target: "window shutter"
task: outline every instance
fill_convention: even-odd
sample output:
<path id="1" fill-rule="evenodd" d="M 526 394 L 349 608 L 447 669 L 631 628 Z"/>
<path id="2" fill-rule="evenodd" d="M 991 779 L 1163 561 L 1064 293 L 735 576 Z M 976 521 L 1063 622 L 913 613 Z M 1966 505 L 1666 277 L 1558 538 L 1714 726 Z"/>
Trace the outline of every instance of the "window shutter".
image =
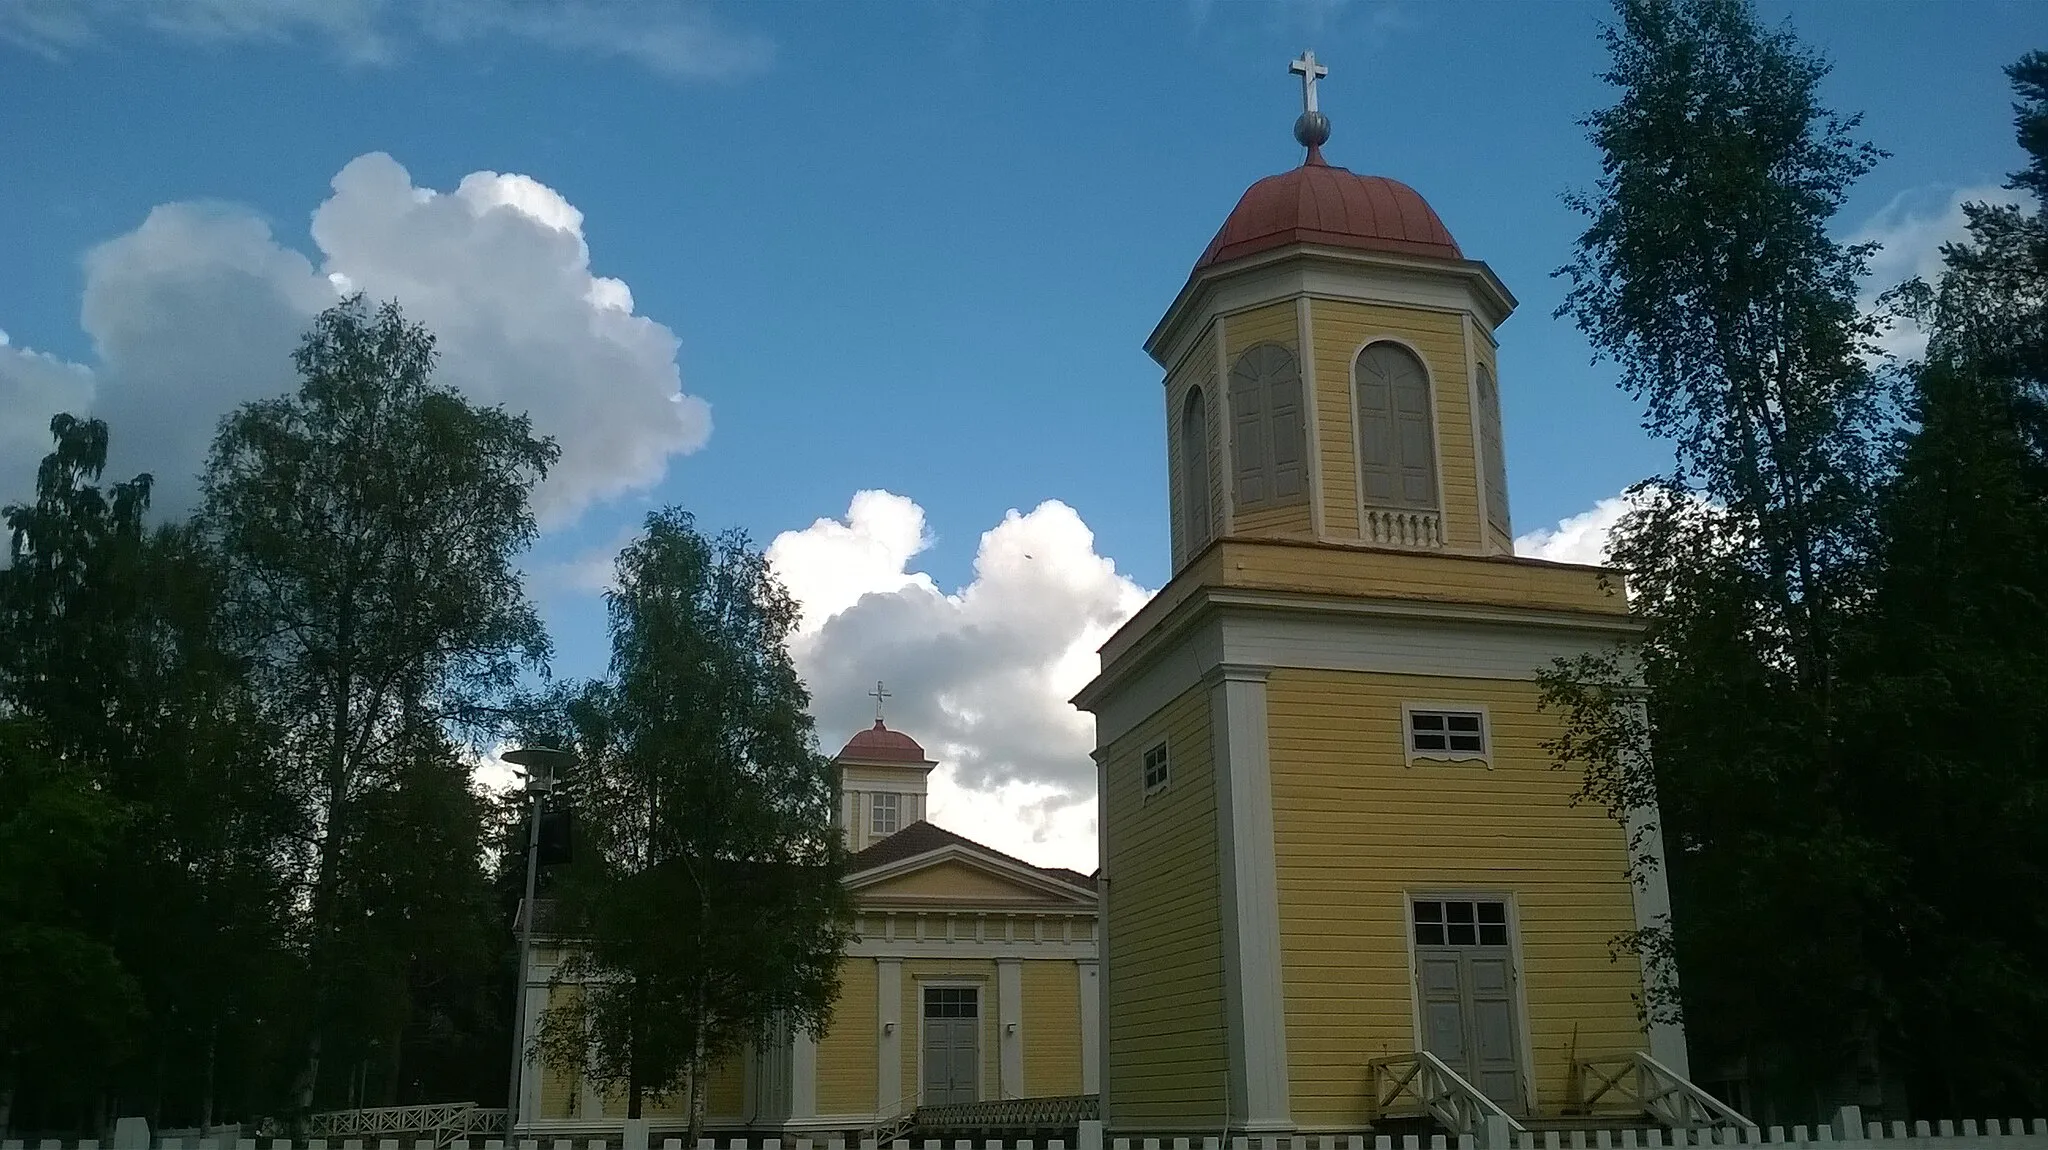
<path id="1" fill-rule="evenodd" d="M 1489 523 L 1504 534 L 1511 534 L 1508 497 L 1506 481 L 1500 400 L 1496 381 L 1491 371 L 1483 365 L 1479 369 L 1483 465 L 1487 492 L 1486 506 Z"/>
<path id="2" fill-rule="evenodd" d="M 1272 496 L 1277 501 L 1296 501 L 1305 497 L 1307 490 L 1303 411 L 1300 374 L 1291 355 L 1278 348 L 1273 348 L 1279 355 L 1276 370 L 1268 374 L 1267 390 L 1268 423 L 1272 463 Z"/>
<path id="3" fill-rule="evenodd" d="M 1257 368 L 1253 350 L 1241 358 L 1232 373 L 1230 391 L 1230 411 L 1233 435 L 1232 442 L 1236 507 L 1247 510 L 1265 505 L 1272 497 L 1268 479 L 1268 456 L 1266 440 L 1266 391 Z"/>
<path id="4" fill-rule="evenodd" d="M 1377 354 L 1384 345 L 1376 345 L 1361 352 L 1357 366 L 1358 445 L 1363 499 L 1367 505 L 1389 506 L 1394 503 L 1396 490 L 1392 390 L 1383 358 Z"/>
<path id="5" fill-rule="evenodd" d="M 1211 530 L 1208 424 L 1205 399 L 1200 387 L 1189 390 L 1184 406 L 1180 442 L 1184 555 L 1191 556 L 1209 541 Z"/>
<path id="6" fill-rule="evenodd" d="M 1359 447 L 1364 498 L 1369 505 L 1419 509 L 1436 509 L 1437 500 L 1430 388 L 1423 365 L 1403 347 L 1390 343 L 1376 343 L 1361 353 L 1356 369 L 1359 415 Z"/>
<path id="7" fill-rule="evenodd" d="M 1394 374 L 1393 393 L 1399 464 L 1400 501 L 1403 506 L 1415 508 L 1432 508 L 1436 507 L 1434 451 L 1428 382 L 1420 364 L 1404 351 L 1399 353 L 1400 370 Z"/>

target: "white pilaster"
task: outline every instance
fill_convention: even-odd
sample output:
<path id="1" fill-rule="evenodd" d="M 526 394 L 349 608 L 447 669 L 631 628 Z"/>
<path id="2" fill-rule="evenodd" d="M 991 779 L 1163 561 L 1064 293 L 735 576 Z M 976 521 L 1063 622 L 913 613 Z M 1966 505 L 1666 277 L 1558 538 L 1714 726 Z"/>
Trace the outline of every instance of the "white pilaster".
<path id="1" fill-rule="evenodd" d="M 1097 1094 L 1100 1090 L 1100 1044 L 1098 1033 L 1101 1027 L 1099 964 L 1092 962 L 1076 962 L 1082 1041 L 1081 1061 L 1082 1069 L 1082 1094 Z"/>
<path id="2" fill-rule="evenodd" d="M 901 1042 L 902 964 L 900 959 L 884 958 L 878 960 L 877 981 L 877 1084 L 876 1111 L 882 1114 L 892 1114 L 903 1099 Z"/>
<path id="3" fill-rule="evenodd" d="M 756 1121 L 760 1113 L 761 1104 L 760 1057 L 756 1044 L 750 1040 L 744 1045 L 742 1055 L 743 1085 L 743 1120 L 750 1126 Z"/>
<path id="4" fill-rule="evenodd" d="M 1671 928 L 1671 910 L 1666 871 L 1666 863 L 1658 810 L 1652 806 L 1631 811 L 1625 825 L 1628 841 L 1641 843 L 1643 857 L 1637 861 L 1631 889 L 1635 919 L 1639 929 Z M 1658 1020 L 1649 1025 L 1647 1035 L 1651 1056 L 1681 1076 L 1690 1078 L 1687 1046 L 1682 1021 Z M 1678 973 L 1673 969 L 1667 973 L 1671 990 L 1676 990 Z M 1646 986 L 1655 975 L 1645 961 L 1643 975 Z"/>
<path id="5" fill-rule="evenodd" d="M 1111 907 L 1111 871 L 1106 843 L 1107 820 L 1098 818 L 1097 916 L 1094 930 L 1097 960 L 1096 980 L 1099 990 L 1097 1000 L 1098 1021 L 1092 1032 L 1084 1028 L 1083 1042 L 1091 1046 L 1097 1070 L 1098 1116 L 1101 1124 L 1114 1125 L 1112 1088 L 1108 1073 L 1109 1061 L 1108 1055 L 1111 1011 L 1115 1008 L 1108 995 L 1110 963 L 1108 942 Z M 1097 796 L 1107 795 L 1107 770 L 1102 749 L 1090 753 L 1096 764 Z M 1083 1011 L 1088 1010 L 1087 999 L 1083 999 Z"/>
<path id="6" fill-rule="evenodd" d="M 581 1074 L 578 1078 L 578 1095 L 576 1117 L 585 1121 L 601 1120 L 605 1117 L 602 1095 L 596 1088 L 589 1074 Z M 591 1050 L 586 1059 L 586 1064 L 595 1063 L 597 1052 L 593 1041 Z"/>
<path id="7" fill-rule="evenodd" d="M 998 1044 L 1001 1099 L 1025 1097 L 1023 1065 L 1023 995 L 1021 981 L 1021 959 L 997 959 Z"/>
<path id="8" fill-rule="evenodd" d="M 535 964 L 528 962 L 522 982 L 523 1046 L 519 1056 L 522 1060 L 519 1095 L 514 1125 L 522 1127 L 538 1119 L 543 1076 L 547 1073 L 546 1068 L 528 1052 L 531 1044 L 538 1034 L 549 991 L 547 979 L 538 975 Z"/>
<path id="9" fill-rule="evenodd" d="M 789 1120 L 798 1121 L 815 1117 L 817 1113 L 817 1041 L 807 1032 L 799 1029 L 793 1033 L 791 1047 L 791 1093 L 789 1103 Z"/>
<path id="10" fill-rule="evenodd" d="M 1289 1094 L 1268 740 L 1266 669 L 1225 664 L 1209 672 L 1212 738 L 1217 792 L 1230 1118 L 1231 1129 L 1254 1133 L 1292 1130 Z"/>
<path id="11" fill-rule="evenodd" d="M 1302 406 L 1312 530 L 1316 538 L 1325 540 L 1328 536 L 1322 481 L 1319 428 L 1321 419 L 1318 403 L 1310 299 L 1304 294 L 1295 298 L 1297 317 L 1297 364 L 1303 390 Z"/>

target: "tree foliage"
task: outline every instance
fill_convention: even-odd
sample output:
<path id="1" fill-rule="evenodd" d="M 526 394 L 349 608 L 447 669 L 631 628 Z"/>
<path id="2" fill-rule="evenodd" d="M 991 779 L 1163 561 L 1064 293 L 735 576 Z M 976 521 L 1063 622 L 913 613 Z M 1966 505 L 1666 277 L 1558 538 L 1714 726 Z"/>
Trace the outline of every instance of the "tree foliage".
<path id="1" fill-rule="evenodd" d="M 40 467 L 35 502 L 6 508 L 11 562 L 0 574 L 0 789 L 11 797 L 0 823 L 0 961 L 18 991 L 0 1012 L 0 1097 L 19 1084 L 29 1121 L 89 1124 L 94 1112 L 123 1098 L 155 1114 L 167 1093 L 188 1085 L 202 1111 L 212 1106 L 219 1035 L 259 1024 L 279 998 L 284 908 L 281 879 L 292 822 L 280 798 L 268 736 L 210 609 L 216 569 L 189 529 L 145 526 L 150 477 L 99 487 L 110 433 L 103 423 L 60 415 L 51 422 L 55 448 Z"/>
<path id="2" fill-rule="evenodd" d="M 1827 65 L 1784 30 L 1764 29 L 1743 0 L 1621 0 L 1607 38 L 1618 101 L 1587 121 L 1606 162 L 1598 191 L 1573 200 L 1587 215 L 1565 307 L 1644 407 L 1646 428 L 1675 442 L 1674 470 L 1644 483 L 1610 543 L 1645 631 L 1635 650 L 1557 664 L 1544 677 L 1545 698 L 1564 724 L 1550 748 L 1559 763 L 1585 770 L 1584 799 L 1639 816 L 1653 795 L 1666 846 L 1675 922 L 1623 946 L 1677 958 L 1683 983 L 1653 980 L 1652 1012 L 1683 1004 L 1697 1074 L 1746 1076 L 1766 1117 L 1840 1099 L 1902 1116 L 1908 1107 L 2035 1101 L 2042 1071 L 2044 920 L 2009 903 L 2040 907 L 2041 803 L 2043 525 L 2042 244 L 2037 219 L 2018 209 L 1971 206 L 1972 243 L 1950 249 L 1943 281 L 1897 297 L 1931 332 L 1927 359 L 1903 372 L 1905 405 L 1871 344 L 1880 316 L 1858 306 L 1866 250 L 1832 240 L 1828 227 L 1849 186 L 1881 156 L 1817 98 Z M 2041 137 L 2048 62 L 2036 54 L 2016 67 L 2022 140 Z M 2015 186 L 2048 178 L 2039 154 Z"/>
<path id="3" fill-rule="evenodd" d="M 613 649 L 610 680 L 586 687 L 567 709 L 583 764 L 572 800 L 579 819 L 579 859 L 564 878 L 557 929 L 576 938 L 576 949 L 557 977 L 579 988 L 547 1013 L 537 1045 L 549 1063 L 581 1070 L 603 1086 L 622 1088 L 635 1118 L 645 1097 L 685 1096 L 694 1140 L 703 1126 L 705 1070 L 782 1026 L 821 1032 L 839 985 L 837 968 L 850 920 L 832 766 L 816 749 L 804 690 L 785 651 L 796 609 L 759 554 L 737 533 L 706 539 L 686 513 L 670 510 L 650 515 L 643 535 L 621 553 L 609 606 Z"/>
<path id="4" fill-rule="evenodd" d="M 1913 423 L 1900 440 L 1897 471 L 1883 495 L 1880 519 L 1884 543 L 1856 672 L 1866 694 L 1850 745 L 1868 776 L 1853 815 L 1890 845 L 1901 871 L 1879 960 L 1897 991 L 1888 1054 L 1917 1092 L 1916 1106 L 1940 1112 L 2048 1104 L 2048 854 L 2048 406 L 2048 210 L 2035 206 L 1968 204 L 1968 240 L 1945 248 L 1945 269 L 1935 284 L 1912 284 L 1898 294 L 1929 336 L 1925 357 L 1907 369 Z M 2008 70 L 2019 94 L 2018 137 L 2030 160 L 2010 186 L 2037 194 L 2048 187 L 2048 55 L 2033 52 Z"/>
<path id="5" fill-rule="evenodd" d="M 437 948 L 462 947 L 487 904 L 474 801 L 453 737 L 488 726 L 488 704 L 512 691 L 522 668 L 541 664 L 548 642 L 511 563 L 536 534 L 528 495 L 558 455 L 553 442 L 533 436 L 527 416 L 476 406 L 432 382 L 433 338 L 389 303 L 373 311 L 357 295 L 322 313 L 293 358 L 302 382 L 292 395 L 245 405 L 223 420 L 203 477 L 203 526 L 224 567 L 223 609 L 284 756 L 294 802 L 304 819 L 307 867 L 297 875 L 310 998 L 297 1103 L 309 1107 L 322 1089 L 321 1057 L 330 1035 L 350 1035 L 364 1049 L 374 1036 L 390 1057 L 404 1013 L 379 1015 L 370 1008 L 402 999 L 410 964 Z M 417 853 L 427 843 L 450 853 L 435 859 Z"/>

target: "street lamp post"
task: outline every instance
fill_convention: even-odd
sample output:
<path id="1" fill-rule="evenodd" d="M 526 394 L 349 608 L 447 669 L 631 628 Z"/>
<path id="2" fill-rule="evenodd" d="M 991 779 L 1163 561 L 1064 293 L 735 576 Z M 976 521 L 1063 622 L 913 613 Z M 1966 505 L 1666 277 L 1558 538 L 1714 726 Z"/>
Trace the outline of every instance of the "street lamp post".
<path id="1" fill-rule="evenodd" d="M 537 873 L 537 860 L 543 799 L 555 785 L 555 773 L 572 765 L 576 759 L 570 752 L 546 747 L 526 747 L 502 754 L 503 761 L 527 769 L 525 791 L 529 797 L 527 841 L 523 898 L 518 911 L 520 922 L 516 988 L 512 1023 L 513 1045 L 508 1087 L 506 1140 L 512 1142 L 519 1110 L 525 1054 L 525 1022 Z"/>

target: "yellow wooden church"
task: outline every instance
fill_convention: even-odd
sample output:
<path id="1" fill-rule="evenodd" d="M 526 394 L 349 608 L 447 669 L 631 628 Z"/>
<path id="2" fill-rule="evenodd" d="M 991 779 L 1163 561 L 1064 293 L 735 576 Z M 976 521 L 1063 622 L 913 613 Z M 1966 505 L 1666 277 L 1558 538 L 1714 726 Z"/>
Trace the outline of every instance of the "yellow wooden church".
<path id="1" fill-rule="evenodd" d="M 1573 805 L 1577 776 L 1555 769 L 1540 744 L 1556 727 L 1539 708 L 1535 674 L 1555 657 L 1610 647 L 1634 633 L 1617 573 L 1514 556 L 1505 477 L 1495 333 L 1516 302 L 1484 262 L 1467 257 L 1423 197 L 1400 182 L 1334 167 L 1321 155 L 1329 124 L 1313 104 L 1320 67 L 1304 55 L 1303 165 L 1253 184 L 1224 222 L 1145 345 L 1163 371 L 1174 578 L 1101 649 L 1101 674 L 1075 699 L 1097 722 L 1104 940 L 1103 1118 L 1112 1132 L 1359 1132 L 1375 1118 L 1375 1090 L 1447 1067 L 1511 1117 L 1554 1115 L 1583 1099 L 1589 1066 L 1649 1054 L 1675 1078 L 1687 1074 L 1682 1033 L 1638 1022 L 1639 964 L 1610 956 L 1610 941 L 1668 913 L 1661 870 L 1639 885 L 1625 877 L 1626 832 L 1600 809 Z"/>
<path id="2" fill-rule="evenodd" d="M 1573 804 L 1580 781 L 1543 751 L 1556 720 L 1539 709 L 1536 674 L 1558 657 L 1611 648 L 1635 636 L 1618 573 L 1513 555 L 1495 337 L 1516 301 L 1484 262 L 1467 257 L 1429 204 L 1407 185 L 1330 165 L 1312 53 L 1297 61 L 1307 109 L 1295 126 L 1305 162 L 1252 185 L 1226 219 L 1145 344 L 1163 371 L 1173 579 L 1101 648 L 1101 673 L 1073 701 L 1096 718 L 1101 870 L 1093 876 L 1035 867 L 923 822 L 929 759 L 913 740 L 878 721 L 839 754 L 860 919 L 840 1001 L 823 1038 L 777 1035 L 718 1075 L 712 1124 L 761 1131 L 877 1130 L 917 1106 L 1092 1094 L 1111 1134 L 1355 1133 L 1373 1127 L 1402 1092 L 1460 1131 L 1575 1114 L 1628 1071 L 1714 1122 L 1732 1119 L 1689 1085 L 1683 1032 L 1639 1018 L 1644 971 L 1611 942 L 1669 917 L 1662 868 L 1627 877 L 1629 834 L 1661 856 L 1650 810 L 1625 829 L 1600 809 Z M 537 1134 L 617 1127 L 618 1105 L 551 1071 L 532 1078 L 520 1126 Z M 529 1020 L 539 1017 L 546 961 L 530 976 Z"/>
<path id="3" fill-rule="evenodd" d="M 845 881 L 857 904 L 856 936 L 841 965 L 842 991 L 825 1034 L 817 1038 L 787 1030 L 765 1037 L 743 1056 L 715 1069 L 708 1096 L 708 1124 L 713 1130 L 850 1135 L 891 1133 L 915 1110 L 1022 1098 L 1092 1094 L 1099 1090 L 1099 1001 L 1096 896 L 1092 877 L 1069 870 L 1034 866 L 927 821 L 928 776 L 936 765 L 915 740 L 878 719 L 840 750 L 841 827 L 853 855 Z M 534 1138 L 616 1135 L 625 1103 L 558 1069 L 534 1066 L 524 1077 L 517 1126 Z M 548 987 L 563 954 L 558 944 L 539 947 L 525 982 L 527 1033 L 533 1033 L 550 996 L 574 990 Z M 671 1131 L 686 1119 L 681 1097 L 642 1108 L 654 1127 Z"/>

